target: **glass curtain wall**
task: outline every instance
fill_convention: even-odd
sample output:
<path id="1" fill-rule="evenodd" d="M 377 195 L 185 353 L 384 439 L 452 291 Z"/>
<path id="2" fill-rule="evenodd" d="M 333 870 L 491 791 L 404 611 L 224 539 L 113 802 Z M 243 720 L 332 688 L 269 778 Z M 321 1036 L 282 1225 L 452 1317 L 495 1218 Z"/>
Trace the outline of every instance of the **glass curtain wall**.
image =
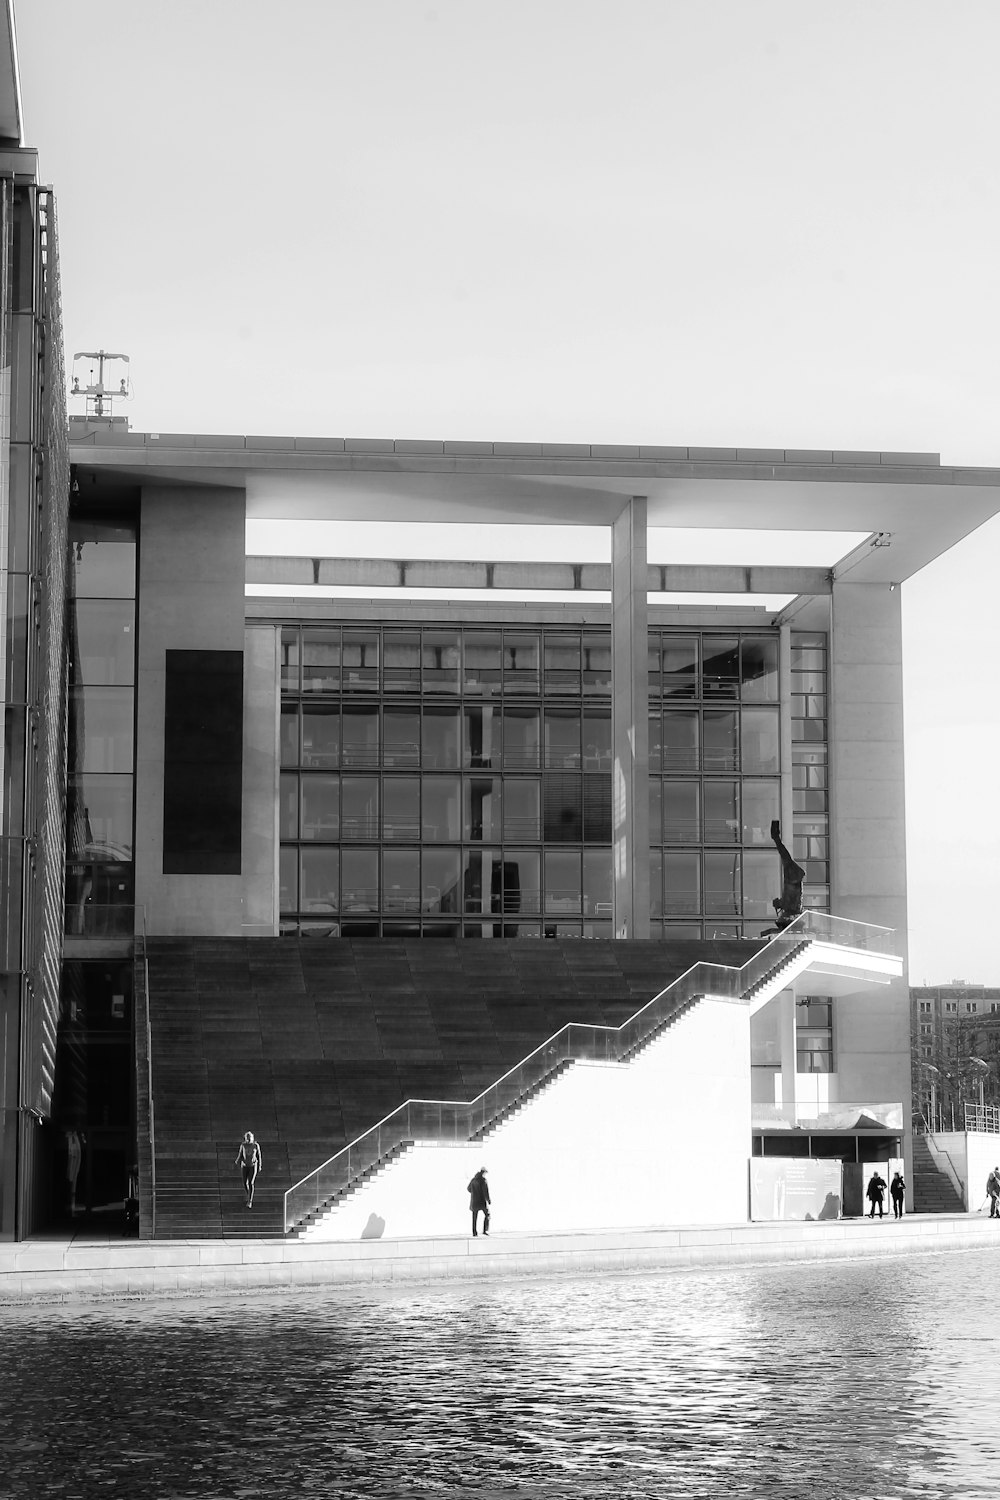
<path id="1" fill-rule="evenodd" d="M 329 624 L 282 628 L 280 863 L 282 931 L 330 935 L 611 936 L 611 630 L 352 627 Z M 650 633 L 650 796 L 653 936 L 753 935 L 770 920 L 777 871 L 768 829 L 779 808 L 778 634 L 661 631 Z"/>
<path id="2" fill-rule="evenodd" d="M 70 672 L 67 820 L 66 934 L 79 937 L 131 936 L 133 932 L 133 830 L 136 548 L 135 526 L 126 522 L 71 519 L 71 546 L 69 632 Z"/>

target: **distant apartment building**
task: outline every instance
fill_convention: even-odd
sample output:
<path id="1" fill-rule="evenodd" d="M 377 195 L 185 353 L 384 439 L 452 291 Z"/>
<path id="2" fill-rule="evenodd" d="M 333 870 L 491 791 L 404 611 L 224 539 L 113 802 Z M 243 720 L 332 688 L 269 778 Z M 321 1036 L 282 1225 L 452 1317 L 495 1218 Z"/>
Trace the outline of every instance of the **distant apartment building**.
<path id="1" fill-rule="evenodd" d="M 912 986 L 910 990 L 914 1115 L 926 1129 L 965 1130 L 966 1108 L 996 1109 L 1000 1104 L 1000 987 L 987 987 L 959 979 L 942 986 Z"/>

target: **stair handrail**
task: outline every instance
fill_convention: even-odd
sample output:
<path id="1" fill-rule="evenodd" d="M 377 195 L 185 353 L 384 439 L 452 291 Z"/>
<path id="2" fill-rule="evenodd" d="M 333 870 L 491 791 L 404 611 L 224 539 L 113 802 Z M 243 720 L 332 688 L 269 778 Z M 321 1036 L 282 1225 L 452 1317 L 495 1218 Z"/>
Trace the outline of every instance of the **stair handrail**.
<path id="1" fill-rule="evenodd" d="M 538 1088 L 566 1061 L 616 1062 L 633 1055 L 695 999 L 710 995 L 738 1002 L 747 999 L 806 947 L 816 940 L 866 952 L 892 953 L 893 930 L 807 911 L 758 949 L 741 967 L 697 961 L 618 1026 L 569 1022 L 470 1101 L 408 1099 L 288 1189 L 284 1196 L 284 1225 L 286 1233 L 401 1146 L 415 1140 L 468 1141 L 485 1132 L 508 1109 Z"/>

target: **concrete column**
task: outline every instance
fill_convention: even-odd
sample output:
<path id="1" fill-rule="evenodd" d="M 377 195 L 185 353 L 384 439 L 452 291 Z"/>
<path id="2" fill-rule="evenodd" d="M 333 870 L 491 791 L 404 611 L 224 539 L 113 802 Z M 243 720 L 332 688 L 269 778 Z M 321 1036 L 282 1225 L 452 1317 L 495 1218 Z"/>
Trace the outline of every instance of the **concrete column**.
<path id="1" fill-rule="evenodd" d="M 136 740 L 135 902 L 145 908 L 146 933 L 158 935 L 241 934 L 244 923 L 244 884 L 242 875 L 164 875 L 163 858 L 165 652 L 170 649 L 243 651 L 245 626 L 245 495 L 242 490 L 153 485 L 142 488 L 138 593 L 138 658 Z"/>
<path id="2" fill-rule="evenodd" d="M 895 929 L 898 951 L 905 957 L 907 928 L 903 734 L 901 592 L 884 584 L 844 582 L 834 582 L 830 639 L 830 783 L 831 911 L 836 915 Z M 881 1100 L 902 1102 L 907 1173 L 912 1170 L 910 1124 L 910 1016 L 908 979 L 906 974 L 884 986 L 855 993 L 838 991 L 834 1012 L 834 1042 L 840 1099 L 852 1101 Z"/>
<path id="3" fill-rule="evenodd" d="M 613 783 L 612 794 L 614 936 L 618 938 L 649 938 L 650 859 L 648 817 L 648 693 L 646 497 L 631 497 L 612 527 L 612 601 Z"/>
<path id="4" fill-rule="evenodd" d="M 796 1018 L 796 992 L 790 988 L 783 991 L 778 998 L 779 1002 L 779 1027 L 781 1062 L 781 1081 L 782 1105 L 787 1106 L 795 1105 L 796 1099 L 796 1075 L 797 1053 Z"/>

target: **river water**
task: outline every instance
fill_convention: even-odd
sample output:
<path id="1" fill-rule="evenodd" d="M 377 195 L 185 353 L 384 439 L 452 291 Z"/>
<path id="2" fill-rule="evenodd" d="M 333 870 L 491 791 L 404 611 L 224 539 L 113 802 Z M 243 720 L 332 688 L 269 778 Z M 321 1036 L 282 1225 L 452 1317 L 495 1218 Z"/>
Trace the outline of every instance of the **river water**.
<path id="1" fill-rule="evenodd" d="M 0 1309 L 0 1500 L 121 1495 L 139 1500 L 315 1496 L 573 1496 L 580 1500 L 751 1496 L 841 1500 L 995 1496 L 1000 1403 L 1000 1252 L 988 1250 L 866 1261 L 394 1287 L 249 1294 L 219 1299 Z"/>

